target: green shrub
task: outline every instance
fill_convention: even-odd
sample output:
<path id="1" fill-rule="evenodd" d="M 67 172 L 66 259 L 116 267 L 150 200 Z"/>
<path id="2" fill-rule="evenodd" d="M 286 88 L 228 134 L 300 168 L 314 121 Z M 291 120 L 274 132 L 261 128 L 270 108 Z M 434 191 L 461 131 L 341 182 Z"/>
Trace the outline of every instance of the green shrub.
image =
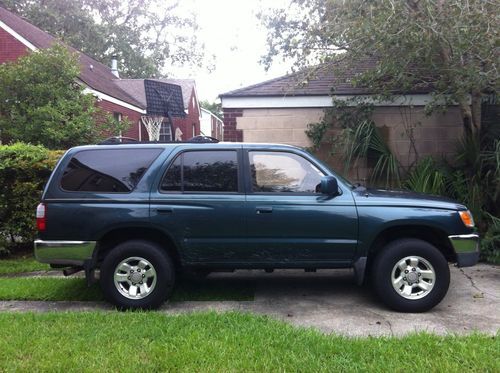
<path id="1" fill-rule="evenodd" d="M 489 229 L 482 238 L 481 243 L 481 255 L 483 259 L 496 264 L 500 264 L 500 218 L 494 216 L 490 214 L 487 214 L 490 221 Z"/>
<path id="2" fill-rule="evenodd" d="M 406 176 L 406 180 L 404 181 L 403 186 L 408 189 L 413 191 L 437 195 L 445 195 L 446 192 L 445 187 L 445 177 L 442 170 L 432 157 L 427 157 L 420 160 Z"/>
<path id="3" fill-rule="evenodd" d="M 12 145 L 0 145 L 0 249 L 11 251 L 31 245 L 36 230 L 35 223 L 35 210 L 40 198 L 45 184 L 56 163 L 64 152 L 49 150 L 41 146 L 37 146 L 21 143 L 16 143 Z"/>

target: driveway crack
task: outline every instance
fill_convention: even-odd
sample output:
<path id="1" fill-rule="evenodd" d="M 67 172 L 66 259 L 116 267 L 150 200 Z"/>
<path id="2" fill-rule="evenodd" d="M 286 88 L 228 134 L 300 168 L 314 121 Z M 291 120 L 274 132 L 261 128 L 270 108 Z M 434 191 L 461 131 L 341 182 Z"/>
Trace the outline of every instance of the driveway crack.
<path id="1" fill-rule="evenodd" d="M 499 297 L 495 295 L 487 292 L 479 288 L 476 284 L 473 278 L 464 271 L 463 268 L 459 268 L 460 272 L 470 281 L 472 287 L 479 292 L 483 294 L 486 294 L 494 298 L 498 298 Z"/>

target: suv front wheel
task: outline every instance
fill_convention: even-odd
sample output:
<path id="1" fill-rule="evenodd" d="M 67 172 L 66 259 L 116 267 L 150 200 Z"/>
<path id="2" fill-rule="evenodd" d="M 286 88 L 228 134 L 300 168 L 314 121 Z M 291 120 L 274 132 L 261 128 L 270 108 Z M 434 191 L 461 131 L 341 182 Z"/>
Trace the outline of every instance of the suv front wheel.
<path id="1" fill-rule="evenodd" d="M 154 243 L 141 240 L 131 240 L 119 244 L 107 254 L 101 266 L 100 282 L 103 293 L 106 299 L 121 309 L 153 309 L 159 307 L 167 298 L 171 294 L 175 280 L 175 273 L 173 264 L 167 253 Z"/>
<path id="2" fill-rule="evenodd" d="M 372 283 L 377 294 L 383 302 L 393 309 L 402 312 L 423 312 L 432 308 L 440 302 L 446 294 L 450 284 L 450 273 L 448 263 L 444 256 L 436 247 L 425 241 L 417 239 L 401 239 L 389 243 L 376 257 L 372 269 Z"/>

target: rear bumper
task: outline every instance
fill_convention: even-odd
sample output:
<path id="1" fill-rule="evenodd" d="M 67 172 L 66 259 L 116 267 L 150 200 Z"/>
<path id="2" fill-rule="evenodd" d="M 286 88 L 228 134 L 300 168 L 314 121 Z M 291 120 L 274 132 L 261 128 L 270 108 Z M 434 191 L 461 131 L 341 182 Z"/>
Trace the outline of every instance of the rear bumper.
<path id="1" fill-rule="evenodd" d="M 34 251 L 35 257 L 39 262 L 53 264 L 73 266 L 83 266 L 84 262 L 91 259 L 96 245 L 96 241 L 68 241 L 58 240 L 52 241 L 36 240 L 34 243 Z"/>
<path id="2" fill-rule="evenodd" d="M 449 236 L 450 241 L 456 254 L 457 262 L 458 267 L 464 267 L 476 265 L 479 260 L 479 243 L 480 239 L 479 235 L 474 233 L 475 234 L 457 235 L 453 235 Z"/>

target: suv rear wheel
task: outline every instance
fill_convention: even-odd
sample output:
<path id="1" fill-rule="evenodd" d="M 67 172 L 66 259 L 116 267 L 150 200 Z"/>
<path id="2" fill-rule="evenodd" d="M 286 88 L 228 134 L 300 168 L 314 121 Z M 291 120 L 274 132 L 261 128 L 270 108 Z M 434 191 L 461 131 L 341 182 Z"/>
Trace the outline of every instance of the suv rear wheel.
<path id="1" fill-rule="evenodd" d="M 103 293 L 106 299 L 121 309 L 151 309 L 159 307 L 167 298 L 171 294 L 175 280 L 175 273 L 173 263 L 165 251 L 160 248 L 157 244 L 141 240 L 131 240 L 119 244 L 107 254 L 101 266 L 100 282 Z"/>
<path id="2" fill-rule="evenodd" d="M 402 312 L 423 312 L 432 308 L 440 302 L 446 294 L 450 284 L 450 275 L 448 263 L 441 252 L 428 242 L 416 239 L 400 239 L 390 243 L 376 256 L 372 270 L 373 285 L 377 294 L 383 302 L 393 309 Z"/>

